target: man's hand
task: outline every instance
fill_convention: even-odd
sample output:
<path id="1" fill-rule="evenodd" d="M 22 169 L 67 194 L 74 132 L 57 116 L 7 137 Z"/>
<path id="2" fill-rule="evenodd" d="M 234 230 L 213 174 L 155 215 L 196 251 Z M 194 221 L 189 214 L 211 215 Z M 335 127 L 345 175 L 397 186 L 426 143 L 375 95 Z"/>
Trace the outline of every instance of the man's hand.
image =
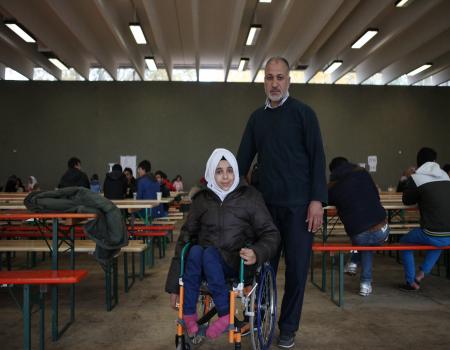
<path id="1" fill-rule="evenodd" d="M 323 222 L 323 214 L 324 212 L 322 207 L 322 203 L 319 201 L 311 201 L 308 208 L 308 212 L 306 222 L 308 222 L 308 231 L 311 232 L 316 232 L 321 226 Z"/>
<path id="2" fill-rule="evenodd" d="M 244 264 L 247 265 L 252 265 L 256 263 L 256 256 L 253 250 L 248 248 L 242 248 L 240 251 L 240 256 L 243 260 L 244 258 Z"/>
<path id="3" fill-rule="evenodd" d="M 179 295 L 174 293 L 171 293 L 170 296 L 170 306 L 175 310 L 177 310 L 177 304 L 179 304 Z"/>

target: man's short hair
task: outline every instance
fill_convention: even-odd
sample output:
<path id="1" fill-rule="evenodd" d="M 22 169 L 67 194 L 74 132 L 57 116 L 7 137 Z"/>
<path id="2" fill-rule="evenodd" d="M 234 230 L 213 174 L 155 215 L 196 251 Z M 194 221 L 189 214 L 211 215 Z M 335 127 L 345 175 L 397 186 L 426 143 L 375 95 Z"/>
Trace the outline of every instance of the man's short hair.
<path id="1" fill-rule="evenodd" d="M 339 156 L 340 157 L 336 157 L 330 162 L 329 167 L 330 172 L 332 172 L 337 168 L 346 163 L 348 163 L 348 161 L 346 158 Z"/>
<path id="2" fill-rule="evenodd" d="M 73 157 L 69 159 L 67 165 L 68 163 L 68 168 L 72 168 L 71 169 L 75 168 L 76 165 L 81 164 L 80 158 L 79 160 L 77 157 Z"/>
<path id="3" fill-rule="evenodd" d="M 417 159 L 417 167 L 421 167 L 424 163 L 429 162 L 435 162 L 437 158 L 437 154 L 435 150 L 431 148 L 427 147 L 423 147 L 418 151 L 416 161 Z"/>
<path id="4" fill-rule="evenodd" d="M 138 167 L 141 168 L 147 173 L 151 171 L 151 165 L 150 161 L 146 160 L 144 160 L 139 163 Z"/>
<path id="5" fill-rule="evenodd" d="M 122 171 L 127 172 L 129 172 L 132 176 L 133 174 L 133 172 L 131 168 L 127 167 Z"/>
<path id="6" fill-rule="evenodd" d="M 269 58 L 267 62 L 266 63 L 265 67 L 267 67 L 270 63 L 278 61 L 280 61 L 284 63 L 286 65 L 288 72 L 290 71 L 290 67 L 289 63 L 286 58 L 279 56 L 275 56 L 270 58 Z"/>
<path id="7" fill-rule="evenodd" d="M 119 164 L 114 164 L 112 168 L 112 171 L 118 171 L 122 172 L 122 166 Z"/>

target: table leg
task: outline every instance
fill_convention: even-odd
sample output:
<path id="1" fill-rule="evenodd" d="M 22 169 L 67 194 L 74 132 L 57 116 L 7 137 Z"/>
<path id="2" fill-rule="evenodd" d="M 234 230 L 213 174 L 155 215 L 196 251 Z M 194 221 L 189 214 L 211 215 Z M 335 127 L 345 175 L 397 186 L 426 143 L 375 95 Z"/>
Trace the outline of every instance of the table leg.
<path id="1" fill-rule="evenodd" d="M 52 286 L 52 340 L 57 341 L 59 337 L 58 332 L 58 286 L 54 285 L 56 286 Z M 52 270 L 58 270 L 58 263 L 59 265 L 58 256 L 58 219 L 53 219 L 52 232 Z"/>
<path id="2" fill-rule="evenodd" d="M 31 349 L 31 318 L 30 291 L 30 285 L 24 285 L 23 288 L 23 328 L 23 336 L 24 341 L 23 346 L 24 350 Z"/>

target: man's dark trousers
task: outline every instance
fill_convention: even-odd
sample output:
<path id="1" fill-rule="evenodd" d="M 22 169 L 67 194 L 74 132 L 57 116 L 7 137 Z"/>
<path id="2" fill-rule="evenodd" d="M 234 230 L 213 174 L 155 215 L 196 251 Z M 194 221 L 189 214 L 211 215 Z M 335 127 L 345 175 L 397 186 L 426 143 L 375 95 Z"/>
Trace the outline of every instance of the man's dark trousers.
<path id="1" fill-rule="evenodd" d="M 305 288 L 310 262 L 313 238 L 313 234 L 307 230 L 308 223 L 306 223 L 308 204 L 295 207 L 283 207 L 267 205 L 275 224 L 278 228 L 281 234 L 282 243 L 277 255 L 271 262 L 272 267 L 276 273 L 281 252 L 283 248 L 286 265 L 285 278 L 285 289 L 278 323 L 280 331 L 285 332 L 296 332 L 299 327 Z"/>

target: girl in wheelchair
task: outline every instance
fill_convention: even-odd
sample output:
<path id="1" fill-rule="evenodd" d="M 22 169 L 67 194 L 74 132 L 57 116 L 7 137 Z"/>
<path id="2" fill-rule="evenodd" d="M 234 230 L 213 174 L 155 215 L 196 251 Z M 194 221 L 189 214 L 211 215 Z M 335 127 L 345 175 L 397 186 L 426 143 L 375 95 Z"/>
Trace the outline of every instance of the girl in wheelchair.
<path id="1" fill-rule="evenodd" d="M 240 260 L 243 259 L 245 265 L 262 264 L 276 254 L 280 241 L 279 231 L 274 224 L 260 193 L 240 178 L 236 158 L 230 151 L 220 148 L 213 151 L 206 165 L 205 176 L 207 187 L 195 195 L 186 221 L 181 230 L 166 282 L 166 290 L 170 295 L 171 306 L 175 309 L 179 294 L 180 256 L 183 247 L 188 241 L 192 245 L 186 259 L 183 280 L 184 288 L 183 319 L 188 335 L 193 337 L 198 331 L 197 301 L 202 280 L 206 280 L 219 317 L 211 323 L 206 331 L 206 336 L 211 339 L 219 337 L 229 327 L 229 287 L 226 279 L 238 276 Z"/>

